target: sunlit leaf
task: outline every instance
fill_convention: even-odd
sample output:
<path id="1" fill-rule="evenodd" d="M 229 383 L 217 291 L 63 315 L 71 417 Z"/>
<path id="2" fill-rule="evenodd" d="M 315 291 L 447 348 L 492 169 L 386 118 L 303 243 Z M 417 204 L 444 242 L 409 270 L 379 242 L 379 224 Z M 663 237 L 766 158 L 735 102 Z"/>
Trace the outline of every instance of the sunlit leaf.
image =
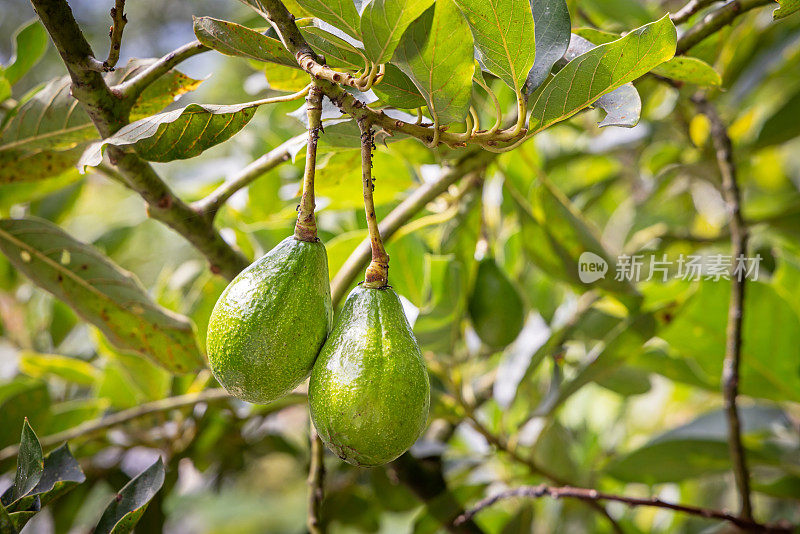
<path id="1" fill-rule="evenodd" d="M 403 34 L 412 22 L 431 6 L 434 0 L 373 0 L 365 9 L 360 22 L 362 39 L 368 59 L 377 64 L 386 63 L 390 60 Z"/>
<path id="2" fill-rule="evenodd" d="M 12 58 L 7 66 L 2 69 L 3 75 L 12 86 L 33 67 L 38 63 L 47 50 L 48 40 L 47 32 L 38 20 L 34 19 L 16 30 L 13 37 L 14 41 L 14 48 L 12 54 Z"/>
<path id="3" fill-rule="evenodd" d="M 83 318 L 96 326 L 119 347 L 135 351 L 150 358 L 171 371 L 181 373 L 197 369 L 203 362 L 194 335 L 192 325 L 186 318 L 166 310 L 155 304 L 132 274 L 124 271 L 91 247 L 74 239 L 52 223 L 37 219 L 2 219 L 0 223 L 0 249 L 18 269 L 39 285 L 69 305 Z"/>
<path id="4" fill-rule="evenodd" d="M 360 17 L 353 1 L 354 0 L 295 0 L 302 8 L 309 12 L 314 16 L 343 31 L 352 37 L 356 38 L 360 38 Z"/>
<path id="5" fill-rule="evenodd" d="M 580 111 L 608 92 L 641 76 L 656 66 L 673 57 L 677 38 L 675 28 L 667 15 L 658 21 L 632 31 L 621 39 L 596 47 L 572 60 L 545 85 L 533 106 L 529 126 L 530 131 L 539 131 Z"/>
<path id="6" fill-rule="evenodd" d="M 375 93 L 383 102 L 394 107 L 408 109 L 414 109 L 424 106 L 426 102 L 413 82 L 396 66 L 390 63 L 386 65 L 384 76 L 379 83 L 372 88 Z"/>
<path id="7" fill-rule="evenodd" d="M 18 150 L 0 150 L 0 184 L 12 184 L 38 181 L 74 171 L 74 167 L 83 152 L 84 148 L 80 146 L 69 150 L 48 150 L 32 153 L 28 153 Z"/>
<path id="8" fill-rule="evenodd" d="M 65 150 L 100 137 L 89 117 L 77 101 L 70 94 L 71 81 L 68 75 L 52 80 L 16 109 L 0 134 L 0 154 L 5 151 L 15 151 L 25 153 L 44 150 Z M 192 79 L 172 69 L 142 93 L 132 108 L 131 115 L 132 120 L 157 112 L 173 102 L 176 97 L 197 87 L 201 81 Z M 130 61 L 124 68 L 119 68 L 105 76 L 108 84 L 117 84 L 135 75 L 155 60 L 151 59 Z"/>
<path id="9" fill-rule="evenodd" d="M 412 23 L 404 34 L 396 50 L 393 61 L 415 84 L 426 101 L 430 111 L 441 125 L 463 120 L 468 112 L 471 93 L 471 79 L 474 71 L 473 46 L 469 26 L 453 0 L 441 0 L 422 14 L 417 20 Z"/>
<path id="10" fill-rule="evenodd" d="M 703 86 L 719 86 L 722 81 L 718 72 L 711 66 L 705 62 L 697 58 L 685 56 L 675 57 L 653 69 L 653 73 L 676 80 Z"/>
<path id="11" fill-rule="evenodd" d="M 497 76 L 516 92 L 520 92 L 523 84 L 534 63 L 536 49 L 533 14 L 530 9 L 529 0 L 455 0 L 469 23 L 479 56 L 486 69 Z"/>
<path id="12" fill-rule="evenodd" d="M 19 365 L 20 371 L 34 378 L 41 378 L 49 376 L 55 376 L 72 383 L 87 385 L 92 385 L 100 375 L 99 370 L 89 363 L 80 359 L 54 354 L 43 354 L 31 352 L 23 352 L 20 356 Z"/>
<path id="13" fill-rule="evenodd" d="M 773 11 L 773 18 L 776 20 L 784 18 L 800 10 L 800 0 L 778 0 L 779 7 Z"/>

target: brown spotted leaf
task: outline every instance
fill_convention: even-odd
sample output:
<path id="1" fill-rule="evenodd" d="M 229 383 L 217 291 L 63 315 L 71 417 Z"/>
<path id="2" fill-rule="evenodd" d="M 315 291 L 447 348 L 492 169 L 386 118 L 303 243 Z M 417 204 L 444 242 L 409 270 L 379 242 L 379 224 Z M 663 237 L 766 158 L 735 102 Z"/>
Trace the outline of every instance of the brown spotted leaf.
<path id="1" fill-rule="evenodd" d="M 204 364 L 196 341 L 193 327 L 189 320 L 154 303 L 134 275 L 117 266 L 91 246 L 74 239 L 57 226 L 47 221 L 34 218 L 19 219 L 0 219 L 0 249 L 14 266 L 38 285 L 69 305 L 84 319 L 98 328 L 117 346 L 149 357 L 172 372 L 183 373 L 195 370 Z"/>

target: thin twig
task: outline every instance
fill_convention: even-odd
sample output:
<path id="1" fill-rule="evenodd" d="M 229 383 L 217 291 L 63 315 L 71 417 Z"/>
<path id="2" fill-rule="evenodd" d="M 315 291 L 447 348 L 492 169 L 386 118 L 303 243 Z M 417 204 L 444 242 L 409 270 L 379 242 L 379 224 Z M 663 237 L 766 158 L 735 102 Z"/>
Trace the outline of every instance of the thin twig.
<path id="1" fill-rule="evenodd" d="M 672 503 L 664 501 L 658 498 L 638 498 L 606 493 L 591 489 L 566 486 L 560 487 L 553 487 L 545 485 L 526 486 L 505 491 L 480 501 L 471 509 L 456 519 L 456 524 L 469 520 L 481 510 L 501 500 L 517 497 L 536 498 L 547 497 L 556 498 L 574 498 L 589 502 L 606 501 L 620 502 L 632 506 L 644 506 L 668 509 L 705 518 L 727 521 L 747 531 L 762 532 L 791 532 L 791 526 L 782 524 L 762 524 L 722 511 Z"/>
<path id="2" fill-rule="evenodd" d="M 308 124 L 308 136 L 302 194 L 298 210 L 298 214 L 294 234 L 295 238 L 302 241 L 318 242 L 316 221 L 314 213 L 315 209 L 315 196 L 314 183 L 317 155 L 317 145 L 322 125 L 321 119 L 322 115 L 322 100 L 323 92 L 316 80 L 312 85 L 306 99 L 306 109 Z"/>
<path id="3" fill-rule="evenodd" d="M 113 90 L 124 99 L 128 101 L 135 101 L 142 92 L 150 85 L 174 67 L 187 59 L 196 55 L 210 50 L 198 41 L 193 41 L 182 46 L 159 59 L 130 79 L 118 85 L 113 87 Z"/>
<path id="4" fill-rule="evenodd" d="M 699 11 L 721 0 L 691 0 L 675 13 L 670 16 L 671 19 L 674 24 L 678 25 L 686 21 Z"/>
<path id="5" fill-rule="evenodd" d="M 678 40 L 676 51 L 676 55 L 684 54 L 692 48 L 708 37 L 732 22 L 734 19 L 748 11 L 761 6 L 774 3 L 774 0 L 732 0 L 717 9 L 716 9 L 707 14 L 701 21 L 687 30 Z"/>
<path id="6" fill-rule="evenodd" d="M 109 71 L 113 71 L 119 59 L 122 39 L 124 27 L 128 21 L 124 12 L 125 6 L 125 0 L 115 0 L 115 6 L 111 8 L 110 14 L 113 22 L 109 32 L 110 44 L 109 54 L 103 65 L 104 70 Z"/>
<path id="7" fill-rule="evenodd" d="M 141 405 L 95 420 L 85 422 L 77 426 L 58 433 L 40 438 L 40 442 L 43 448 L 48 448 L 73 439 L 91 434 L 114 427 L 144 416 L 200 403 L 230 398 L 229 394 L 224 390 L 219 388 L 205 390 L 199 393 L 189 394 L 159 400 Z M 19 445 L 12 445 L 0 450 L 0 463 L 16 455 L 19 449 Z"/>
<path id="8" fill-rule="evenodd" d="M 290 139 L 269 152 L 261 156 L 229 178 L 208 196 L 194 203 L 193 208 L 208 217 L 213 218 L 222 206 L 234 194 L 277 166 L 287 161 L 291 158 L 292 151 L 305 142 L 306 133 Z"/>
<path id="9" fill-rule="evenodd" d="M 358 120 L 360 132 L 362 180 L 363 199 L 371 249 L 371 261 L 366 270 L 364 286 L 371 288 L 385 288 L 388 284 L 389 256 L 385 249 L 376 216 L 373 196 L 374 186 L 374 179 L 372 175 L 372 152 L 375 148 L 371 125 L 365 120 Z"/>
<path id="10" fill-rule="evenodd" d="M 324 480 L 325 476 L 324 457 L 324 445 L 311 423 L 310 438 L 310 459 L 309 472 L 307 482 L 309 487 L 308 496 L 307 526 L 310 534 L 324 534 L 325 529 L 321 519 L 321 508 L 324 497 Z"/>
<path id="11" fill-rule="evenodd" d="M 741 435 L 741 425 L 737 405 L 741 351 L 746 276 L 740 273 L 731 277 L 731 293 L 729 301 L 722 386 L 726 417 L 728 425 L 728 444 L 735 481 L 740 500 L 740 515 L 746 519 L 752 519 L 752 509 L 750 493 L 749 473 Z M 701 113 L 707 117 L 711 125 L 711 136 L 716 152 L 716 157 L 722 180 L 723 193 L 730 218 L 729 223 L 733 261 L 743 261 L 747 252 L 748 231 L 741 213 L 741 204 L 731 141 L 725 125 L 719 116 L 714 106 L 702 95 L 697 95 L 692 99 Z"/>

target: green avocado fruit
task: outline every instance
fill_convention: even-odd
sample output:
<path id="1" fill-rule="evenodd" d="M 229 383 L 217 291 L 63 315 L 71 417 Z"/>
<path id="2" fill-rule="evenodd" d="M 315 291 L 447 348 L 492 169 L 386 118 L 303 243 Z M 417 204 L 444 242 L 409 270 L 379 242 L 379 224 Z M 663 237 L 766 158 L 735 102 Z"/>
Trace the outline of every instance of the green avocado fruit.
<path id="1" fill-rule="evenodd" d="M 212 372 L 221 385 L 235 397 L 253 403 L 267 403 L 289 393 L 307 377 L 332 325 L 333 319 L 326 249 L 321 242 L 307 242 L 288 237 L 238 275 L 222 293 L 211 314 L 207 338 L 207 350 Z"/>
<path id="2" fill-rule="evenodd" d="M 468 304 L 469 314 L 473 325 L 480 339 L 487 345 L 492 348 L 498 349 L 506 346 L 516 339 L 523 327 L 525 316 L 523 301 L 517 290 L 505 274 L 499 267 L 493 258 L 484 258 L 479 263 L 474 285 Z"/>
<path id="3" fill-rule="evenodd" d="M 312 419 L 319 435 L 328 448 L 345 461 L 358 466 L 375 466 L 384 464 L 396 458 L 411 447 L 426 427 L 430 401 L 430 385 L 426 366 L 397 294 L 390 287 L 375 289 L 358 286 L 348 296 L 335 325 L 314 366 L 309 385 L 309 406 Z"/>

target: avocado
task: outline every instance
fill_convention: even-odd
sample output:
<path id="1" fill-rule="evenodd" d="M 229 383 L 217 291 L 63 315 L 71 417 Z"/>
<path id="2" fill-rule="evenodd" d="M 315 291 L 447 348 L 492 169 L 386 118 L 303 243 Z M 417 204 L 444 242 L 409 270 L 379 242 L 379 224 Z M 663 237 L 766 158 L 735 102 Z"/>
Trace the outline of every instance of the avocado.
<path id="1" fill-rule="evenodd" d="M 333 318 L 326 251 L 322 242 L 301 241 L 292 236 L 285 239 L 265 255 L 239 274 L 222 293 L 212 312 L 208 328 L 207 345 L 209 360 L 213 374 L 222 386 L 235 397 L 253 403 L 267 403 L 289 393 L 307 377 L 331 327 Z"/>
<path id="2" fill-rule="evenodd" d="M 481 340 L 490 347 L 496 349 L 502 348 L 514 341 L 519 334 L 524 324 L 525 314 L 523 301 L 517 290 L 493 258 L 487 257 L 479 262 L 472 293 L 468 303 L 468 309 L 471 320 L 476 332 Z"/>
<path id="3" fill-rule="evenodd" d="M 360 285 L 350 293 L 312 371 L 309 388 L 309 406 L 312 419 L 319 435 L 328 448 L 345 461 L 358 466 L 375 466 L 384 464 L 398 457 L 416 441 L 426 427 L 430 401 L 430 385 L 426 366 L 397 294 L 390 287 L 370 288 Z"/>

